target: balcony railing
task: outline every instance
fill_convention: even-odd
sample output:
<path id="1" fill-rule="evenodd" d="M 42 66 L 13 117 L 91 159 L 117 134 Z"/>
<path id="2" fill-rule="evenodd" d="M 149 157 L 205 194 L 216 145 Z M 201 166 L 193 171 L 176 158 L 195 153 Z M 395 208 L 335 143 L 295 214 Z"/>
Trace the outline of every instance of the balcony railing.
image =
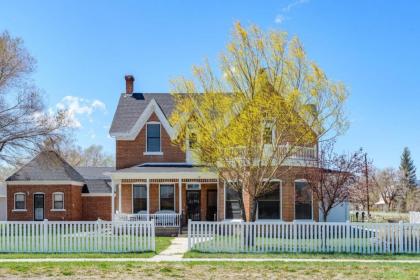
<path id="1" fill-rule="evenodd" d="M 127 222 L 134 221 L 154 221 L 156 227 L 180 227 L 181 221 L 181 214 L 175 213 L 166 213 L 144 214 L 131 214 L 119 213 L 114 215 L 114 220 L 119 221 L 123 221 Z"/>

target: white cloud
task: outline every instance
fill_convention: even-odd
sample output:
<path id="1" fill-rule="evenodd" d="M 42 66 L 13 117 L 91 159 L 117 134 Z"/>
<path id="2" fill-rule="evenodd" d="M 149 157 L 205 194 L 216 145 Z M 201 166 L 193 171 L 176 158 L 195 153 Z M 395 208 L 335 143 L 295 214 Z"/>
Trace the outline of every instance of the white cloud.
<path id="1" fill-rule="evenodd" d="M 93 122 L 92 115 L 94 112 L 99 110 L 106 113 L 106 108 L 105 104 L 101 101 L 96 99 L 92 101 L 87 99 L 75 96 L 66 96 L 55 106 L 59 110 L 66 110 L 69 121 L 71 127 L 78 128 L 82 127 L 81 121 L 79 117 L 86 116 L 90 122 Z"/>
<path id="2" fill-rule="evenodd" d="M 284 15 L 280 14 L 278 15 L 277 15 L 275 19 L 275 23 L 279 24 L 283 23 L 286 19 L 286 17 Z"/>
<path id="3" fill-rule="evenodd" d="M 296 0 L 290 3 L 285 7 L 281 10 L 285 13 L 291 12 L 290 11 L 298 6 L 309 2 L 309 0 Z"/>
<path id="4" fill-rule="evenodd" d="M 275 20 L 274 20 L 276 24 L 280 24 L 289 19 L 290 19 L 290 17 L 286 17 L 286 14 L 290 13 L 291 11 L 299 6 L 309 2 L 311 0 L 294 0 L 284 7 L 281 9 L 282 13 L 278 14 L 275 18 Z"/>

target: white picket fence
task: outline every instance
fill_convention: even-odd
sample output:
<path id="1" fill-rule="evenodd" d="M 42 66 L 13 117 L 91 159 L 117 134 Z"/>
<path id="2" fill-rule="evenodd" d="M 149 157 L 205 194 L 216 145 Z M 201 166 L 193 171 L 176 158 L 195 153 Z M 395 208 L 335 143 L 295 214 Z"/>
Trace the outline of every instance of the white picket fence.
<path id="1" fill-rule="evenodd" d="M 116 253 L 127 252 L 134 252 L 155 251 L 155 230 L 153 222 L 109 222 L 105 221 L 85 222 L 67 222 L 63 221 L 57 222 L 50 221 L 36 222 L 0 222 L 0 252 L 15 253 L 22 253 L 26 252 L 43 253 L 104 252 Z"/>
<path id="2" fill-rule="evenodd" d="M 395 224 L 339 223 L 318 223 L 310 222 L 306 223 L 280 222 L 255 222 L 251 223 L 239 222 L 188 222 L 188 249 L 203 252 L 252 252 L 257 253 L 280 252 L 327 252 L 373 254 L 420 253 L 420 225 L 401 223 Z"/>
<path id="3" fill-rule="evenodd" d="M 411 212 L 409 213 L 410 223 L 416 224 L 420 224 L 420 212 Z"/>
<path id="4" fill-rule="evenodd" d="M 131 222 L 132 221 L 154 221 L 156 227 L 180 227 L 181 221 L 181 214 L 175 213 L 166 213 L 144 214 L 133 214 L 119 213 L 114 215 L 114 220 L 117 221 Z"/>

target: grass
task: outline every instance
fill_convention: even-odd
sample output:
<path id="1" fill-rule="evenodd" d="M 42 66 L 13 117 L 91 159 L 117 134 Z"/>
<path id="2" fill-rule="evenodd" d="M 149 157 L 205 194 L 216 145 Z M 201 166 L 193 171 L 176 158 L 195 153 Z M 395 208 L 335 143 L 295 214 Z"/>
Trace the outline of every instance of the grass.
<path id="1" fill-rule="evenodd" d="M 366 264 L 346 262 L 340 263 L 308 263 L 298 262 L 288 263 L 282 262 L 246 263 L 234 262 L 224 263 L 220 262 L 212 263 L 196 262 L 190 263 L 82 263 L 8 263 L 0 264 L 0 275 L 5 278 L 22 278 L 29 279 L 34 278 L 67 279 L 77 278 L 100 279 L 194 279 L 239 279 L 243 278 L 250 279 L 303 279 L 418 279 L 420 272 L 419 264 L 366 263 Z"/>
<path id="2" fill-rule="evenodd" d="M 32 258 L 149 258 L 154 256 L 167 248 L 171 243 L 172 237 L 156 237 L 156 252 L 130 253 L 0 253 L 0 259 L 9 259 Z"/>
<path id="3" fill-rule="evenodd" d="M 375 254 L 369 255 L 345 253 L 203 253 L 195 251 L 190 251 L 185 253 L 183 257 L 186 258 L 198 258 L 196 259 L 204 258 L 281 258 L 304 259 L 314 258 L 323 259 L 369 259 L 392 260 L 420 260 L 420 254 Z"/>
<path id="4" fill-rule="evenodd" d="M 372 211 L 370 213 L 371 216 L 367 222 L 370 223 L 386 223 L 390 221 L 394 221 L 396 222 L 398 221 L 409 222 L 409 213 L 392 212 Z M 351 214 L 352 216 L 352 220 L 355 219 L 355 214 Z M 361 217 L 358 218 L 361 219 Z"/>

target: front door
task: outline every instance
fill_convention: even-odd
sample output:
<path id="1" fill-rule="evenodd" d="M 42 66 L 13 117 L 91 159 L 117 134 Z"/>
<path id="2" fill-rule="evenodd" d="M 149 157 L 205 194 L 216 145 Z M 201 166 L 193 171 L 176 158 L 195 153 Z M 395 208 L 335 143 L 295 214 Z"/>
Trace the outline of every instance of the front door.
<path id="1" fill-rule="evenodd" d="M 44 194 L 34 194 L 34 220 L 36 221 L 40 221 L 44 220 Z"/>
<path id="2" fill-rule="evenodd" d="M 206 220 L 209 221 L 216 221 L 217 219 L 217 190 L 208 190 L 207 193 L 207 215 Z"/>
<path id="3" fill-rule="evenodd" d="M 187 219 L 191 219 L 193 221 L 199 221 L 201 220 L 200 209 L 200 201 L 201 191 L 199 190 L 188 190 L 187 193 Z"/>

